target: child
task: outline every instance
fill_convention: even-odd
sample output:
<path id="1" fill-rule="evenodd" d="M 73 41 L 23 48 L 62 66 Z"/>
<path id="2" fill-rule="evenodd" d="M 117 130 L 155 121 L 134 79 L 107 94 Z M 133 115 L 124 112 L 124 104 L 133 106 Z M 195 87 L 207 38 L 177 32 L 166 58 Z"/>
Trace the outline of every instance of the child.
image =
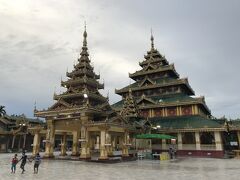
<path id="1" fill-rule="evenodd" d="M 21 159 L 19 161 L 23 160 L 22 161 L 20 167 L 22 170 L 22 175 L 24 173 L 25 169 L 24 168 L 27 160 L 27 158 L 29 162 L 31 162 L 25 153 L 24 151 L 22 154 L 22 155 Z"/>
<path id="2" fill-rule="evenodd" d="M 38 173 L 38 168 L 41 162 L 41 158 L 38 152 L 34 159 L 35 163 L 34 161 L 34 173 Z"/>
<path id="3" fill-rule="evenodd" d="M 16 169 L 16 165 L 18 162 L 17 154 L 16 153 L 12 159 L 12 164 L 11 169 L 12 173 L 15 173 Z"/>

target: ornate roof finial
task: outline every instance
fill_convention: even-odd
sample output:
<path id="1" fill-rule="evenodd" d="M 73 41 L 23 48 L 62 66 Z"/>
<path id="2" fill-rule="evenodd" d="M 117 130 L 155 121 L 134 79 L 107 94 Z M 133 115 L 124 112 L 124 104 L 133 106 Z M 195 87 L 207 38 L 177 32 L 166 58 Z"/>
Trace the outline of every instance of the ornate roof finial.
<path id="1" fill-rule="evenodd" d="M 154 49 L 154 39 L 152 31 L 152 27 L 151 29 L 151 48 Z"/>
<path id="2" fill-rule="evenodd" d="M 36 101 L 35 99 L 34 106 L 34 111 L 36 111 L 37 110 L 36 105 Z"/>
<path id="3" fill-rule="evenodd" d="M 83 46 L 86 47 L 87 45 L 87 39 L 85 38 L 87 38 L 86 25 L 86 20 L 85 23 L 84 27 L 85 29 L 83 35 L 84 38 L 83 42 Z"/>
<path id="4" fill-rule="evenodd" d="M 109 101 L 109 91 L 108 89 L 107 96 L 107 101 Z"/>
<path id="5" fill-rule="evenodd" d="M 56 93 L 56 85 L 54 88 L 54 96 Z"/>

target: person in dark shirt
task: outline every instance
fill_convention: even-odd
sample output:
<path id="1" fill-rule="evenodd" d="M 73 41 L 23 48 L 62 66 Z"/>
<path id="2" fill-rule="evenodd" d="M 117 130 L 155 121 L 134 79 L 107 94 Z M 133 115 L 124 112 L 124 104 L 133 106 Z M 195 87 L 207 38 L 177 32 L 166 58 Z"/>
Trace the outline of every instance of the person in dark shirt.
<path id="1" fill-rule="evenodd" d="M 25 169 L 24 169 L 27 159 L 30 163 L 31 162 L 28 158 L 26 154 L 25 155 L 25 151 L 24 153 L 23 151 L 21 159 L 18 161 L 22 161 L 20 167 L 22 170 L 22 175 L 24 173 Z"/>
<path id="2" fill-rule="evenodd" d="M 41 162 L 41 158 L 38 152 L 34 159 L 34 173 L 38 173 L 38 169 Z"/>

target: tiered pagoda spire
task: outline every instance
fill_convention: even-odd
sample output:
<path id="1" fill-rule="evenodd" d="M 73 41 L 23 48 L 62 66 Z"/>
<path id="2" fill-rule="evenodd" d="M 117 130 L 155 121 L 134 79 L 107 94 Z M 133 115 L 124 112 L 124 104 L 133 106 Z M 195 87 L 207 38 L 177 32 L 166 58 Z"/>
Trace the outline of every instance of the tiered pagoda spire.
<path id="1" fill-rule="evenodd" d="M 62 111 L 69 112 L 70 116 L 74 108 L 75 112 L 77 110 L 90 112 L 93 114 L 98 114 L 98 120 L 102 120 L 100 117 L 109 119 L 116 114 L 111 108 L 109 104 L 107 99 L 100 94 L 98 90 L 104 88 L 104 84 L 99 83 L 97 79 L 100 79 L 100 75 L 95 74 L 94 69 L 91 65 L 90 62 L 87 44 L 87 36 L 86 25 L 83 35 L 83 44 L 82 48 L 78 62 L 74 67 L 74 68 L 71 72 L 67 72 L 66 75 L 69 78 L 65 81 L 61 80 L 61 86 L 67 89 L 64 93 L 58 94 L 54 93 L 54 98 L 57 102 L 47 110 L 39 111 L 36 110 L 35 113 L 36 116 L 43 117 L 50 114 L 54 116 L 58 115 Z"/>
<path id="2" fill-rule="evenodd" d="M 137 117 L 139 116 L 139 112 L 137 107 L 136 104 L 136 103 L 132 95 L 132 91 L 133 90 L 129 89 L 129 93 L 126 97 L 124 101 L 124 104 L 122 109 L 120 113 L 121 116 L 122 114 L 122 116 L 127 118 L 132 117 Z"/>
<path id="3" fill-rule="evenodd" d="M 143 61 L 138 64 L 142 67 L 139 71 L 128 75 L 130 78 L 137 81 L 121 89 L 116 89 L 115 92 L 125 98 L 127 97 L 129 89 L 132 89 L 132 94 L 139 108 L 144 116 L 172 116 L 183 115 L 191 113 L 196 113 L 208 116 L 210 115 L 210 111 L 206 105 L 203 97 L 196 98 L 190 97 L 196 94 L 195 93 L 189 84 L 187 78 L 180 78 L 179 74 L 176 72 L 174 64 L 169 64 L 168 60 L 154 47 L 154 38 L 151 32 L 151 48 L 144 57 Z M 114 108 L 119 111 L 123 106 L 123 100 L 113 105 Z M 196 105 L 197 107 L 193 106 Z"/>

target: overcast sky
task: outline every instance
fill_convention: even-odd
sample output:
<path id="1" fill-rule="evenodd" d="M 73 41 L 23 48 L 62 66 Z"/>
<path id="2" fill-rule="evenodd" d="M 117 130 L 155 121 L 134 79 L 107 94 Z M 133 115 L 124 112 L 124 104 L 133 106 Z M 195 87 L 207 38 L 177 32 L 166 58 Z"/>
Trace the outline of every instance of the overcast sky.
<path id="1" fill-rule="evenodd" d="M 101 82 L 105 81 L 105 90 L 101 92 L 105 95 L 109 92 L 111 103 L 120 100 L 120 96 L 114 94 L 114 89 L 123 87 L 129 84 L 128 72 L 132 73 L 139 69 L 138 62 L 143 60 L 143 56 L 150 47 L 150 29 L 153 29 L 155 40 L 155 47 L 167 58 L 170 63 L 174 63 L 177 71 L 181 77 L 188 77 L 191 87 L 195 90 L 196 96 L 204 95 L 207 103 L 214 116 L 219 117 L 224 115 L 228 118 L 235 118 L 240 117 L 240 90 L 239 76 L 240 62 L 239 58 L 240 46 L 240 1 L 234 0 L 226 1 L 215 0 L 210 1 L 188 0 L 183 1 L 175 0 L 168 1 L 152 0 L 147 1 L 141 0 L 110 1 L 102 0 L 43 0 L 39 1 L 25 0 L 0 0 L 0 65 L 1 69 L 0 82 L 0 105 L 5 105 L 8 114 L 25 114 L 29 117 L 33 117 L 34 102 L 37 101 L 37 109 L 47 108 L 53 104 L 53 95 L 55 88 L 57 93 L 65 91 L 60 86 L 61 77 L 66 80 L 65 72 L 73 69 L 73 64 L 77 61 L 82 43 L 82 35 L 84 28 L 84 21 L 87 21 L 88 43 L 90 55 L 96 72 L 101 74 Z"/>

